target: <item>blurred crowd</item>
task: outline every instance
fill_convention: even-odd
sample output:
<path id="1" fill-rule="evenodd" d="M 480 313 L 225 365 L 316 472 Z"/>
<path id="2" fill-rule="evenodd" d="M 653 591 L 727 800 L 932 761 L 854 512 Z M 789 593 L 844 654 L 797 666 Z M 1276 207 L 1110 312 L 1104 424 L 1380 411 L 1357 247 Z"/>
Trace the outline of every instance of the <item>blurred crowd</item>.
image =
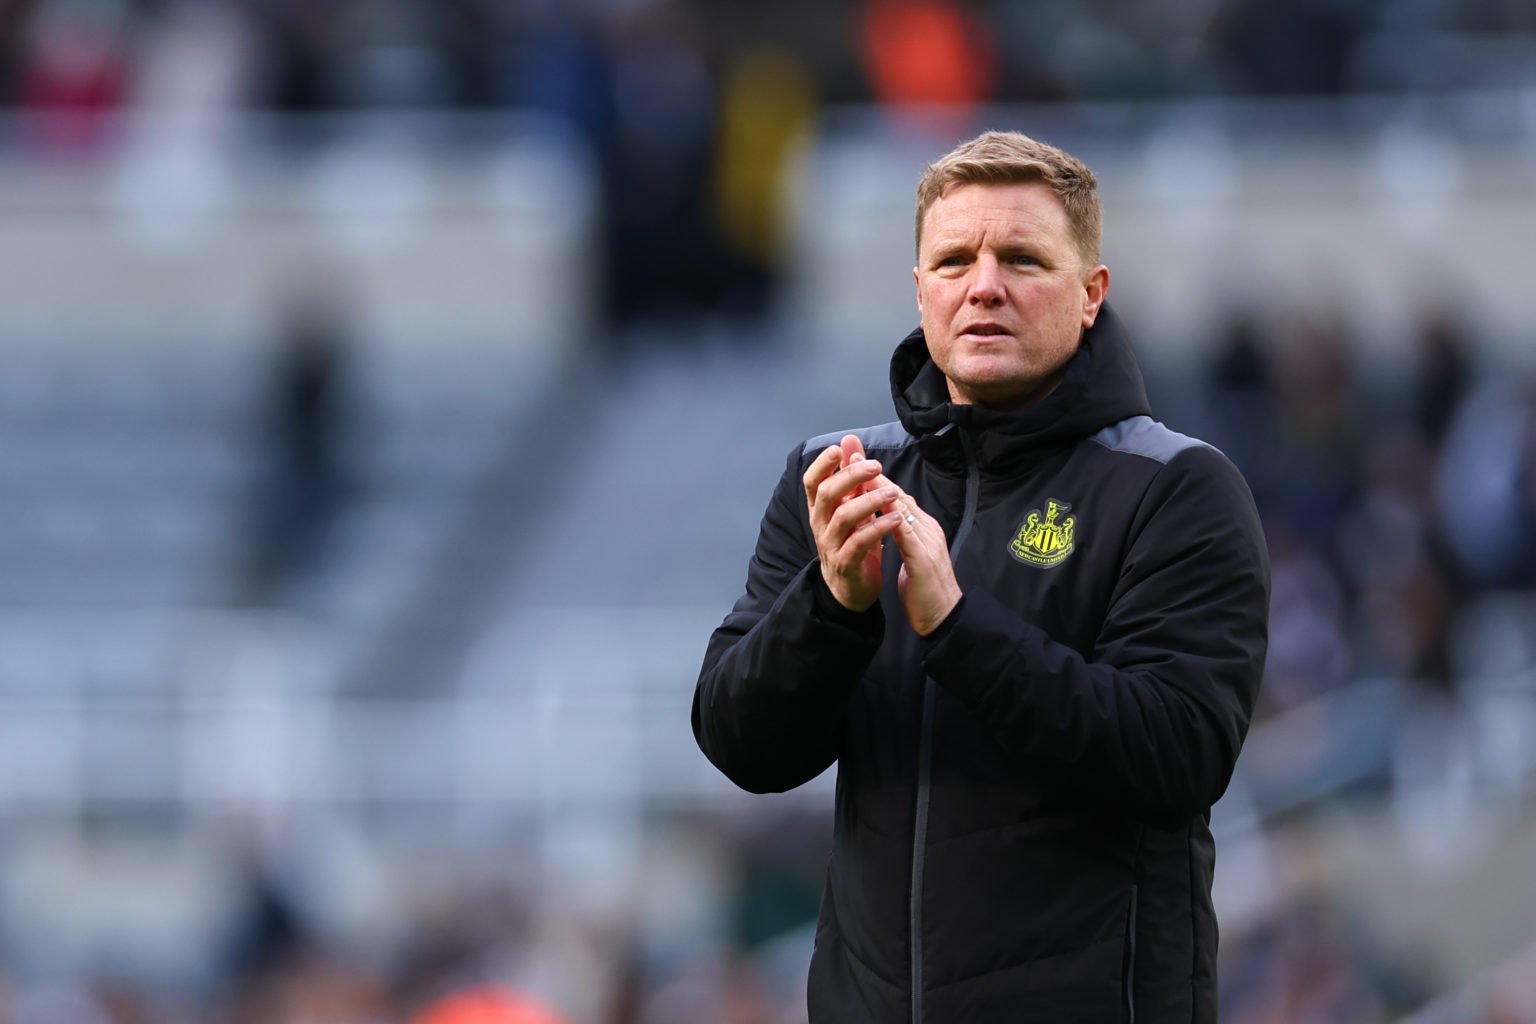
<path id="1" fill-rule="evenodd" d="M 617 326 L 700 308 L 754 314 L 769 306 L 780 273 L 783 178 L 815 112 L 835 103 L 872 103 L 889 110 L 942 108 L 957 116 L 988 103 L 1254 95 L 1319 95 L 1528 87 L 1536 12 L 1520 0 L 1293 0 L 1180 0 L 1150 8 L 1121 0 L 1014 2 L 1007 0 L 800 0 L 772 5 L 694 0 L 588 0 L 584 2 L 461 0 L 10 0 L 0 5 L 0 105 L 25 115 L 6 128 L 14 144 L 50 158 L 89 159 L 122 134 L 112 114 L 147 114 L 180 132 L 215 137 L 228 110 L 317 116 L 378 111 L 543 111 L 559 119 L 592 150 L 603 177 L 608 322 Z"/>
<path id="2" fill-rule="evenodd" d="M 1389 363 L 1356 342 L 1342 320 L 1315 309 L 1284 316 L 1234 315 L 1213 346 L 1193 427 L 1234 457 L 1253 489 L 1263 515 L 1272 558 L 1271 646 L 1257 724 L 1312 707 L 1367 680 L 1386 683 L 1400 704 L 1377 704 L 1354 719 L 1344 705 L 1327 705 L 1334 729 L 1316 728 L 1285 754 L 1284 774 L 1293 779 L 1337 769 L 1342 754 L 1355 766 L 1337 775 L 1330 801 L 1391 792 L 1402 815 L 1401 832 L 1416 857 L 1437 858 L 1466 825 L 1444 802 L 1432 801 L 1432 821 L 1419 822 L 1413 793 L 1473 780 L 1484 801 L 1497 804 L 1498 776 L 1512 767 L 1519 781 L 1503 813 L 1522 814 L 1532 767 L 1500 765 L 1473 742 L 1456 754 L 1444 740 L 1467 728 L 1489 683 L 1522 706 L 1531 699 L 1527 634 L 1519 628 L 1484 629 L 1490 604 L 1536 599 L 1536 381 L 1486 355 L 1463 307 L 1447 306 L 1424 310 L 1408 338 L 1395 339 Z M 1397 961 L 1318 892 L 1299 892 L 1249 929 L 1225 936 L 1223 1021 L 1388 1021 L 1425 1000 L 1437 983 L 1431 966 Z M 1489 1014 L 1488 1020 L 1536 1020 L 1536 1002 L 1524 1001 Z M 1385 733 L 1376 756 L 1361 753 Z"/>
<path id="3" fill-rule="evenodd" d="M 682 112 L 697 92 L 717 100 L 754 51 L 776 51 L 798 66 L 823 102 L 963 103 L 1245 94 L 1322 94 L 1359 91 L 1468 88 L 1521 84 L 1517 34 L 1536 28 L 1536 14 L 1520 0 L 1304 0 L 1278 5 L 1249 0 L 1174 0 L 1151 12 L 1125 0 L 1010 2 L 1006 0 L 793 0 L 768 12 L 742 0 L 574 0 L 568 4 L 540 0 L 344 0 L 324 6 L 281 0 L 8 0 L 0 9 L 0 106 L 86 113 L 162 102 L 181 85 L 226 83 L 213 92 L 182 89 L 181 99 L 291 112 L 403 107 L 488 108 L 525 105 L 532 97 L 558 97 L 575 117 L 601 118 L 600 108 L 629 104 L 634 88 L 671 94 L 661 99 Z M 1504 61 L 1468 60 L 1479 42 L 1492 53 L 1499 38 L 1510 39 Z M 668 55 L 666 77 L 647 70 Z"/>
<path id="4" fill-rule="evenodd" d="M 1250 482 L 1265 518 L 1273 564 L 1272 652 L 1263 697 L 1268 711 L 1292 707 L 1359 677 L 1391 676 L 1431 692 L 1454 693 L 1461 677 L 1452 652 L 1458 613 L 1493 591 L 1536 587 L 1536 395 L 1518 373 L 1481 357 L 1462 309 L 1446 308 L 1423 315 L 1412 338 L 1401 344 L 1402 366 L 1365 366 L 1345 327 L 1316 310 L 1277 324 L 1239 315 L 1216 344 L 1207 382 L 1203 434 L 1232 456 Z"/>

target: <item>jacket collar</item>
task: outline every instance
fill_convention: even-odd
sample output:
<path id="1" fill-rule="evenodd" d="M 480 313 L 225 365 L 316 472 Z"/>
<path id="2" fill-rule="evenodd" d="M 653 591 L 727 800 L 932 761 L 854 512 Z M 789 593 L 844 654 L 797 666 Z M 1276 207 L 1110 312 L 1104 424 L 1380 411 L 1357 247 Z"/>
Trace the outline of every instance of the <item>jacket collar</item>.
<path id="1" fill-rule="evenodd" d="M 953 472 L 964 471 L 964 457 L 959 435 L 964 432 L 971 439 L 983 474 L 1006 475 L 1050 451 L 1067 447 L 1122 419 L 1151 413 L 1141 372 L 1120 321 L 1106 303 L 1069 362 L 1060 386 L 1042 401 L 1018 410 L 998 410 L 976 405 L 958 405 L 950 401 L 946 380 L 931 359 L 922 330 L 917 328 L 898 345 L 891 362 L 892 397 L 901 423 L 919 441 L 919 450 L 936 468 Z"/>

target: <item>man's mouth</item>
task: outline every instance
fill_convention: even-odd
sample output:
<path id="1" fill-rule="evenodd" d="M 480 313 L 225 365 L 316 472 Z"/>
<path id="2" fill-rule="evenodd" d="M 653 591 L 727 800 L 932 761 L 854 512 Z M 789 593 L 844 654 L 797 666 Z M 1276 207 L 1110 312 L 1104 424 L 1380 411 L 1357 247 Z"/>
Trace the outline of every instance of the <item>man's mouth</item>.
<path id="1" fill-rule="evenodd" d="M 987 337 L 996 336 L 1007 336 L 1012 333 L 1002 325 L 990 323 L 972 324 L 961 331 L 962 335 Z"/>

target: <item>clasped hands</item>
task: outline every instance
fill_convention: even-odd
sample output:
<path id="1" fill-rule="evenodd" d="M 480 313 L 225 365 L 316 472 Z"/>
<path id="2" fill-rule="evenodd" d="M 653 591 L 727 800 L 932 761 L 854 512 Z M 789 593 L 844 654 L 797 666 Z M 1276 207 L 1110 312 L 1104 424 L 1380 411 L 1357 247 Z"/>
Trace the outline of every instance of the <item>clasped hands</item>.
<path id="1" fill-rule="evenodd" d="M 924 637 L 933 632 L 957 605 L 962 595 L 955 577 L 942 526 L 918 506 L 914 499 L 882 474 L 879 462 L 866 458 L 861 441 L 850 433 L 818 455 L 803 476 L 811 525 L 825 582 L 839 603 L 853 611 L 865 611 L 878 600 L 883 584 L 882 545 L 887 535 L 893 538 L 903 561 L 898 578 L 898 594 L 913 630 Z"/>

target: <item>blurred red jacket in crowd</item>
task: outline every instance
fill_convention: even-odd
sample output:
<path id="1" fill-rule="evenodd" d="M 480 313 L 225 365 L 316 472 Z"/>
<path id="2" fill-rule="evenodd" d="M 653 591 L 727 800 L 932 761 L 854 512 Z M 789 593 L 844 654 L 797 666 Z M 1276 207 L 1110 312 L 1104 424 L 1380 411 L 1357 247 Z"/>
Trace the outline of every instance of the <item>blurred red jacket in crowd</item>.
<path id="1" fill-rule="evenodd" d="M 565 1019 L 546 1007 L 524 996 L 492 987 L 483 987 L 457 993 L 431 1004 L 412 1019 L 411 1024 L 570 1024 Z"/>

